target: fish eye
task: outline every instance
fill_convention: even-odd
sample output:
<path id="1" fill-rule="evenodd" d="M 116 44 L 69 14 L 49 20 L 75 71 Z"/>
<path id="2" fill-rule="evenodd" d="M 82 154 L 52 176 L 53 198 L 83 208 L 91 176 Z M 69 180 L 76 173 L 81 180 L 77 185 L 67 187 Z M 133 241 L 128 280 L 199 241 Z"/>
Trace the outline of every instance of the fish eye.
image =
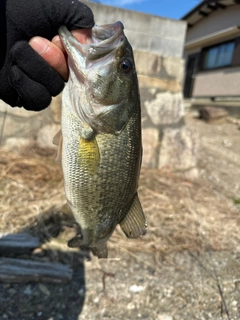
<path id="1" fill-rule="evenodd" d="M 120 70 L 124 73 L 129 73 L 133 68 L 133 67 L 132 63 L 128 60 L 123 60 L 122 62 L 121 60 L 120 66 Z"/>

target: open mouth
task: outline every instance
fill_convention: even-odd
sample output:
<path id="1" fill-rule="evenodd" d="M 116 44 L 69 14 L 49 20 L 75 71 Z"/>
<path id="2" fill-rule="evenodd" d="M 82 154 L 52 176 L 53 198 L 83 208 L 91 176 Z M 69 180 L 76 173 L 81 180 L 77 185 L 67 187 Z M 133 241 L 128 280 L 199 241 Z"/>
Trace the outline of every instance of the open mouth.
<path id="1" fill-rule="evenodd" d="M 106 55 L 121 45 L 123 40 L 123 30 L 124 28 L 122 23 L 119 21 L 115 23 L 99 26 L 95 26 L 92 30 L 92 43 L 88 44 L 83 44 L 78 41 L 68 30 L 64 25 L 59 28 L 59 34 L 66 50 L 69 56 L 70 55 L 73 47 L 76 50 L 84 57 L 88 60 L 93 60 L 98 59 Z"/>

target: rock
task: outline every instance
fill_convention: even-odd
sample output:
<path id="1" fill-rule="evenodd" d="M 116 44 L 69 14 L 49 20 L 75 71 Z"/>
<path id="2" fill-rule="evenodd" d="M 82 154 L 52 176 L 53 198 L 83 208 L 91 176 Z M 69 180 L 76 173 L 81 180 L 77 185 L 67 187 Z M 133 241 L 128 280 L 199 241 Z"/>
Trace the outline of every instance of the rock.
<path id="1" fill-rule="evenodd" d="M 212 122 L 212 121 L 221 119 L 226 117 L 227 115 L 228 117 L 228 112 L 224 109 L 223 108 L 219 108 L 208 106 L 203 106 L 199 111 L 199 115 L 200 119 L 203 119 L 207 121 L 208 122 Z"/>
<path id="2" fill-rule="evenodd" d="M 51 293 L 50 292 L 46 286 L 44 284 L 40 283 L 39 282 L 38 286 L 41 292 L 47 296 L 50 296 Z"/>
<path id="3" fill-rule="evenodd" d="M 133 285 L 129 288 L 129 291 L 134 293 L 138 293 L 144 290 L 144 287 L 143 286 Z"/>
<path id="4" fill-rule="evenodd" d="M 182 93 L 161 92 L 157 93 L 155 99 L 149 101 L 145 101 L 144 105 L 149 116 L 151 120 L 154 125 L 164 125 L 169 124 L 176 123 L 180 121 L 184 114 L 183 104 L 182 97 Z"/>
<path id="5" fill-rule="evenodd" d="M 30 285 L 28 286 L 27 286 L 23 292 L 23 293 L 27 295 L 31 295 L 32 294 L 32 290 Z"/>

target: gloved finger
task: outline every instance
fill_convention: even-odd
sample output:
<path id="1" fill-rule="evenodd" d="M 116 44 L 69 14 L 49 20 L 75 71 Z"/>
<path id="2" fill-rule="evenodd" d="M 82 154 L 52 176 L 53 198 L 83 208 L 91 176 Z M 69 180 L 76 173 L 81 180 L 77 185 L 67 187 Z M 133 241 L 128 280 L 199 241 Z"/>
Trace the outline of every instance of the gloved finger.
<path id="1" fill-rule="evenodd" d="M 11 56 L 13 64 L 18 66 L 26 75 L 36 82 L 44 86 L 49 92 L 51 96 L 55 96 L 61 92 L 64 87 L 64 82 L 60 75 L 52 68 L 50 66 L 34 49 L 32 49 L 28 42 L 22 41 L 18 41 L 12 48 L 11 52 Z"/>
<path id="2" fill-rule="evenodd" d="M 30 110 L 39 111 L 44 109 L 48 107 L 51 102 L 51 95 L 45 87 L 39 83 L 34 81 L 27 76 L 16 66 L 12 66 L 10 70 L 9 79 L 10 83 L 14 88 L 17 92 L 20 98 L 18 103 L 18 107 L 23 105 L 25 109 Z"/>
<path id="3" fill-rule="evenodd" d="M 79 1 L 71 1 L 71 5 L 68 1 L 64 1 L 59 5 L 55 6 L 54 11 L 54 19 L 52 19 L 52 25 L 58 26 L 58 28 L 62 25 L 64 20 L 64 25 L 70 30 L 74 30 L 83 28 L 85 29 L 92 28 L 95 24 L 92 10 L 85 4 Z"/>

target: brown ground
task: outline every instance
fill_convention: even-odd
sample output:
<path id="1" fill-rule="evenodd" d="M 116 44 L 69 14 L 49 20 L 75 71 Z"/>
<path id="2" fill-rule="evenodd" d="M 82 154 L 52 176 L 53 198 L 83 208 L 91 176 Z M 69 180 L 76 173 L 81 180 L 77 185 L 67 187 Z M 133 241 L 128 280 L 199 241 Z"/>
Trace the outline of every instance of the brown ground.
<path id="1" fill-rule="evenodd" d="M 70 250 L 65 243 L 75 233 L 71 217 L 58 210 L 65 201 L 60 168 L 53 162 L 54 156 L 52 150 L 43 150 L 34 146 L 24 150 L 20 154 L 2 150 L 0 161 L 0 232 L 14 232 L 27 231 L 40 237 L 43 245 L 32 253 L 31 259 L 42 261 L 56 261 L 71 265 L 74 270 L 73 279 L 70 283 L 62 285 L 58 284 L 40 283 L 13 284 L 5 283 L 0 284 L 0 320 L 5 319 L 33 320 L 38 319 L 46 320 L 109 319 L 189 320 L 198 319 L 240 319 L 240 160 L 239 125 L 229 121 L 212 124 L 208 124 L 196 118 L 194 114 L 189 112 L 186 116 L 186 124 L 198 132 L 200 145 L 199 156 L 200 179 L 195 182 L 186 181 L 184 174 L 164 171 L 143 169 L 141 174 L 139 190 L 140 198 L 148 220 L 149 229 L 148 234 L 139 240 L 126 240 L 119 228 L 115 231 L 109 244 L 109 259 L 84 261 L 81 252 Z M 30 258 L 25 255 L 20 258 Z"/>

